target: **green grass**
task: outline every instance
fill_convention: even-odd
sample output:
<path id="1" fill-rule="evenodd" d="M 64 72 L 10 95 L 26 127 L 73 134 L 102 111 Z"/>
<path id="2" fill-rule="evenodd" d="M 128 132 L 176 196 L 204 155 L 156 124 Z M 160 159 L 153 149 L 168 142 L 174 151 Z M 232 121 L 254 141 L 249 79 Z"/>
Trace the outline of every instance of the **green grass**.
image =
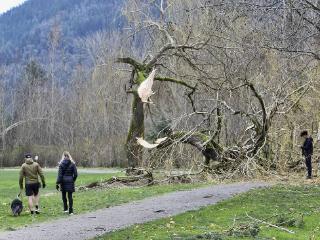
<path id="1" fill-rule="evenodd" d="M 19 191 L 18 180 L 18 170 L 0 170 L 0 230 L 14 230 L 15 228 L 39 222 L 47 221 L 65 216 L 62 211 L 62 203 L 60 193 L 55 190 L 56 173 L 51 171 L 45 173 L 47 185 L 47 188 L 39 190 L 42 196 L 40 200 L 40 205 L 42 213 L 33 218 L 30 215 L 27 211 L 27 198 L 23 196 L 24 210 L 20 217 L 13 217 L 11 213 L 10 203 Z M 123 188 L 101 189 L 96 189 L 76 192 L 74 196 L 74 210 L 76 214 L 99 209 L 145 198 L 146 197 L 157 195 L 178 190 L 185 190 L 205 185 L 203 184 L 176 184 L 174 185 L 164 185 L 136 188 Z M 113 174 L 96 174 L 80 173 L 76 183 L 77 186 L 79 186 L 102 179 L 106 179 L 120 174 L 121 173 Z"/>
<path id="2" fill-rule="evenodd" d="M 1 170 L 0 168 L 0 189 L 1 193 L 0 197 L 1 201 L 4 197 L 8 197 L 3 199 L 11 199 L 15 197 L 19 192 L 19 186 L 18 182 L 19 176 L 19 169 L 11 169 Z M 105 179 L 119 174 L 120 173 L 112 174 L 88 174 L 80 172 L 79 177 L 76 184 L 78 186 L 85 185 L 92 182 L 99 180 Z M 51 192 L 55 192 L 55 184 L 56 180 L 57 172 L 52 169 L 45 171 L 45 173 L 47 188 L 41 190 L 41 194 L 45 194 Z"/>
<path id="3" fill-rule="evenodd" d="M 239 195 L 229 200 L 224 201 L 212 206 L 201 209 L 197 211 L 192 211 L 170 218 L 153 221 L 149 223 L 139 225 L 135 225 L 129 228 L 104 235 L 95 239 L 122 240 L 140 240 L 189 239 L 226 239 L 230 240 L 241 239 L 269 239 L 280 240 L 284 239 L 293 240 L 305 240 L 310 239 L 315 240 L 320 239 L 320 186 L 292 186 L 288 187 L 280 185 L 267 189 L 254 190 L 244 194 Z M 233 227 L 248 224 L 256 225 L 253 221 L 248 218 L 246 214 L 256 218 L 280 225 L 283 218 L 292 222 L 283 224 L 285 228 L 289 229 L 295 232 L 294 234 L 287 233 L 281 230 L 266 226 L 265 224 L 259 224 L 260 230 L 256 237 L 249 237 L 239 236 L 231 236 L 224 232 Z"/>

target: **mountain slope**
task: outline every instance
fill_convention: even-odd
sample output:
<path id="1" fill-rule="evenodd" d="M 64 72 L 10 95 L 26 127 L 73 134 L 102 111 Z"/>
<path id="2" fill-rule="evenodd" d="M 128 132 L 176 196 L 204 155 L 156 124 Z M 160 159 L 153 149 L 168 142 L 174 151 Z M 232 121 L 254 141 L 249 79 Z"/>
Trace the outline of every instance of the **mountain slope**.
<path id="1" fill-rule="evenodd" d="M 24 4 L 9 11 L 4 14 L 0 15 L 0 64 L 20 63 L 31 58 L 40 58 L 47 54 L 50 43 L 50 32 L 53 29 L 58 30 L 61 43 L 60 47 L 68 53 L 72 54 L 74 46 L 73 42 L 75 38 L 84 37 L 98 31 L 109 31 L 115 28 L 119 28 L 123 23 L 120 12 L 123 0 L 52 0 L 48 1 L 38 0 L 27 0 Z"/>

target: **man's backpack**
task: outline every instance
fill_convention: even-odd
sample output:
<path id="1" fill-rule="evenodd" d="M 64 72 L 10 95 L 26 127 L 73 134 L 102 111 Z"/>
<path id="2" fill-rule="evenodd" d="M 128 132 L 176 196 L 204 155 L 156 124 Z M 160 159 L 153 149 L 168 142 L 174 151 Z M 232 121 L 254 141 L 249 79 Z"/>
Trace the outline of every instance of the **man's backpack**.
<path id="1" fill-rule="evenodd" d="M 19 197 L 18 195 L 12 202 L 11 205 L 11 209 L 14 216 L 16 216 L 20 215 L 21 211 L 22 213 L 23 208 L 23 204 L 20 198 Z"/>

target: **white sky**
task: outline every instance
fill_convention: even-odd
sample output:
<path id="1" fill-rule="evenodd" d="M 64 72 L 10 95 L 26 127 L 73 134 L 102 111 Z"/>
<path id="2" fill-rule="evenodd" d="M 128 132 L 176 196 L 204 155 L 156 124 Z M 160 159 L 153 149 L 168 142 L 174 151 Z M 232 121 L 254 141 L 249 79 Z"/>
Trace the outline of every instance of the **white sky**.
<path id="1" fill-rule="evenodd" d="M 0 14 L 5 12 L 14 7 L 19 5 L 25 1 L 27 0 L 0 0 Z"/>

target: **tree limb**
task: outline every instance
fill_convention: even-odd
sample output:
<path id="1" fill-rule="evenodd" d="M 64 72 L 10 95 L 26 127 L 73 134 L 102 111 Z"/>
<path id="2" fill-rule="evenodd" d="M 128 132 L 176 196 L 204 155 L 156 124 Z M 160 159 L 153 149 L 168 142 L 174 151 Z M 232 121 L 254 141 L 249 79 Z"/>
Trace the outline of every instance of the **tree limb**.
<path id="1" fill-rule="evenodd" d="M 157 146 L 158 149 L 164 148 L 169 146 L 177 142 L 185 143 L 189 144 L 193 146 L 203 154 L 206 158 L 214 160 L 218 160 L 223 151 L 223 148 L 211 138 L 203 133 L 197 132 L 176 131 L 176 132 L 171 133 L 168 137 L 169 138 Z M 210 142 L 207 141 L 210 140 Z"/>
<path id="2" fill-rule="evenodd" d="M 320 32 L 320 26 L 316 23 L 313 22 L 307 18 L 303 16 L 303 14 L 298 10 L 296 10 L 296 11 L 301 18 L 310 24 L 314 27 Z"/>
<path id="3" fill-rule="evenodd" d="M 124 57 L 126 58 L 117 58 L 116 62 L 119 63 L 123 63 L 131 65 L 131 66 L 135 68 L 134 69 L 142 71 L 143 70 L 145 70 L 145 65 L 142 64 L 132 58 L 128 57 Z"/>
<path id="4" fill-rule="evenodd" d="M 320 12 L 320 8 L 315 5 L 309 1 L 308 0 L 304 0 L 304 2 L 305 2 L 310 6 L 316 11 Z"/>
<path id="5" fill-rule="evenodd" d="M 167 77 L 155 77 L 155 80 L 163 82 L 170 82 L 185 86 L 186 87 L 190 89 L 195 91 L 196 90 L 196 86 L 192 86 L 185 82 L 186 81 L 178 80 L 173 78 Z"/>
<path id="6" fill-rule="evenodd" d="M 147 68 L 151 68 L 155 65 L 159 58 L 161 58 L 167 51 L 175 49 L 176 50 L 187 50 L 185 49 L 199 50 L 209 41 L 207 40 L 206 42 L 202 42 L 196 43 L 192 45 L 173 45 L 172 43 L 168 43 L 162 47 L 156 55 L 148 62 L 146 66 Z"/>
<path id="7" fill-rule="evenodd" d="M 315 59 L 320 61 L 320 55 L 319 55 L 316 53 L 311 51 L 295 50 L 291 50 L 287 48 L 281 47 L 276 47 L 264 46 L 263 48 L 276 50 L 281 52 L 294 53 L 299 53 L 308 55 L 312 55 Z"/>

